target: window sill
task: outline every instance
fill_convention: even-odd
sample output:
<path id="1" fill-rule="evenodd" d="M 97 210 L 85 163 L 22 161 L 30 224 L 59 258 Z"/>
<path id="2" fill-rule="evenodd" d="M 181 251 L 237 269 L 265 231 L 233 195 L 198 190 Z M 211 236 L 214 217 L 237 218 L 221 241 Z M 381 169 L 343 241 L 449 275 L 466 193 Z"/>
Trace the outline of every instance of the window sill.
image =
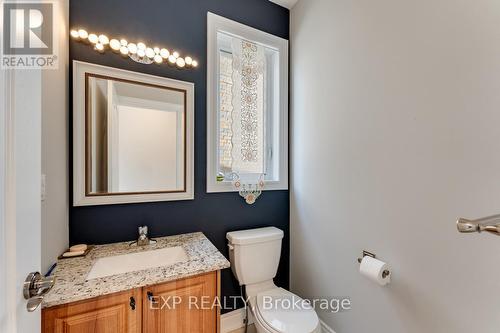
<path id="1" fill-rule="evenodd" d="M 234 192 L 239 192 L 233 186 L 231 182 L 219 182 L 215 181 L 213 182 L 207 182 L 207 193 L 213 193 Z M 288 184 L 284 182 L 276 181 L 265 182 L 265 186 L 263 192 L 267 191 L 280 190 L 288 190 Z"/>

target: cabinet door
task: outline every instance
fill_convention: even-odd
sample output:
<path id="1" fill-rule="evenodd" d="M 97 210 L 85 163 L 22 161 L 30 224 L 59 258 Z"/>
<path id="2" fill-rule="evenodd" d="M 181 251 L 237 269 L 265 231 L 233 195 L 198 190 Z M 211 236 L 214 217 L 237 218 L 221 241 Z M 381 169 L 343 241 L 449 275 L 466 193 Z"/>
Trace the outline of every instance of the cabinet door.
<path id="1" fill-rule="evenodd" d="M 143 298 L 144 302 L 143 311 L 144 312 L 143 321 L 143 333 L 213 333 L 217 332 L 217 325 L 218 307 L 212 305 L 217 303 L 217 272 L 212 272 L 207 274 L 144 288 Z"/>
<path id="2" fill-rule="evenodd" d="M 104 296 L 60 306 L 50 308 L 42 310 L 42 332 L 47 333 L 140 333 L 142 326 L 142 294 L 141 289 L 137 289 L 124 292 Z"/>

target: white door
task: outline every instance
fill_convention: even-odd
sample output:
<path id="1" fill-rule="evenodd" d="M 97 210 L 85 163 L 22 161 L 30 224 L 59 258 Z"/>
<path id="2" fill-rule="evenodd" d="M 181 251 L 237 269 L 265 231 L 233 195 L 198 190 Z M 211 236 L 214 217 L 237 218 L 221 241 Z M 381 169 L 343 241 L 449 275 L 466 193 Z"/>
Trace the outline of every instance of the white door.
<path id="1" fill-rule="evenodd" d="M 23 296 L 23 284 L 29 273 L 40 271 L 41 261 L 41 97 L 41 70 L 0 70 L 0 102 L 1 106 L 0 123 L 0 287 L 0 333 L 25 333 L 40 332 L 40 308 L 30 313 L 27 309 L 27 302 Z"/>

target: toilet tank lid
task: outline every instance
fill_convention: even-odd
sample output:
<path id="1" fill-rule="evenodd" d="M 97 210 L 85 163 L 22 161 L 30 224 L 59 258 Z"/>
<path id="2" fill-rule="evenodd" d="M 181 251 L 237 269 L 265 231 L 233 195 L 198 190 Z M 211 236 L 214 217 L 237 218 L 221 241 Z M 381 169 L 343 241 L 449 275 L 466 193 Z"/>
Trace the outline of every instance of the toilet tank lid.
<path id="1" fill-rule="evenodd" d="M 275 227 L 264 227 L 266 228 L 261 228 L 245 230 L 229 232 L 226 234 L 226 238 L 227 238 L 230 244 L 251 244 L 264 242 L 282 239 L 284 235 L 283 231 Z"/>

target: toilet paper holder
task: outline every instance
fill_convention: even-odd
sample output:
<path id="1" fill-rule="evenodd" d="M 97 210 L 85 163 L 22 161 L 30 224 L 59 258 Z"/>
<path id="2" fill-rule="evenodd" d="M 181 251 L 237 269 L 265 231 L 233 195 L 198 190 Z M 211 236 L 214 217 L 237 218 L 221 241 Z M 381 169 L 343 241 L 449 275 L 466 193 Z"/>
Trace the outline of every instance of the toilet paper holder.
<path id="1" fill-rule="evenodd" d="M 371 257 L 375 259 L 377 258 L 375 254 L 365 250 L 363 250 L 362 255 L 362 257 L 357 259 L 358 263 L 360 263 L 361 265 L 362 259 L 366 256 L 367 256 Z M 382 278 L 386 278 L 390 275 L 390 271 L 388 270 L 384 270 L 382 273 Z"/>

